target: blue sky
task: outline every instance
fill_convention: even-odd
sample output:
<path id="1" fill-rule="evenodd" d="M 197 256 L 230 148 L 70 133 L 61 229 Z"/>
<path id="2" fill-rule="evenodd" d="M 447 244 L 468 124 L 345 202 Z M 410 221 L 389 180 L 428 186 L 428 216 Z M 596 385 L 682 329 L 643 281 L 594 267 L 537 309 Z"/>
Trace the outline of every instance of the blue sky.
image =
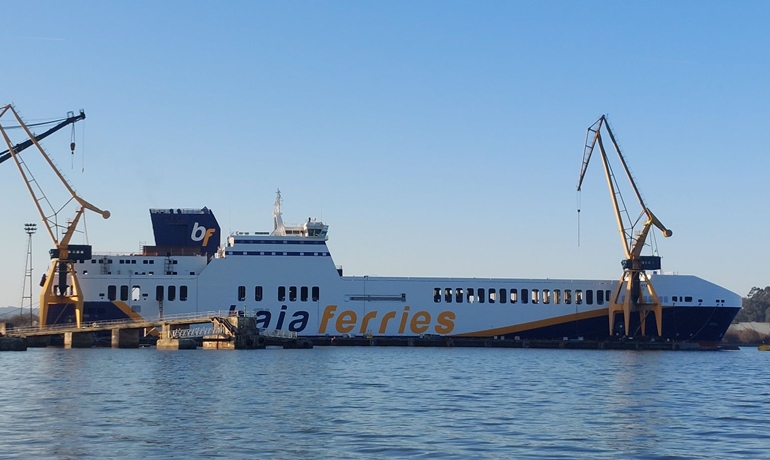
<path id="1" fill-rule="evenodd" d="M 657 239 L 665 270 L 701 276 L 746 296 L 751 287 L 770 285 L 766 239 L 770 130 L 770 4 L 763 2 L 431 2 L 181 2 L 3 2 L 3 70 L 0 74 L 0 105 L 13 102 L 27 121 L 60 117 L 83 108 L 89 118 L 77 125 L 78 150 L 70 156 L 68 128 L 43 142 L 82 197 L 112 212 L 110 220 L 87 216 L 88 240 L 97 252 L 134 252 L 153 241 L 148 208 L 210 207 L 224 230 L 269 230 L 275 189 L 282 188 L 285 222 L 300 222 L 313 215 L 329 223 L 331 253 L 347 274 L 395 276 L 618 278 L 622 250 L 599 162 L 592 163 L 581 195 L 580 246 L 577 242 L 576 186 L 586 128 L 603 113 L 608 116 L 648 205 L 675 236 Z M 0 306 L 20 303 L 26 242 L 23 224 L 40 220 L 13 163 L 0 164 L 1 213 L 0 236 L 5 243 Z M 48 236 L 35 234 L 35 282 L 47 265 Z M 64 200 L 64 192 L 47 181 L 42 186 L 51 199 Z"/>

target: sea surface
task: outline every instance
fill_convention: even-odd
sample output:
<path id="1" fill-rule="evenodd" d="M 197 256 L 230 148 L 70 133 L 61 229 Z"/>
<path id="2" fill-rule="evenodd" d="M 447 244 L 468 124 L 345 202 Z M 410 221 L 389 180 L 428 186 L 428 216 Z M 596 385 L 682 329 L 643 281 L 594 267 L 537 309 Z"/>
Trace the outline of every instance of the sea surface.
<path id="1" fill-rule="evenodd" d="M 0 458 L 103 459 L 168 458 L 420 458 L 443 459 L 506 458 L 558 459 L 597 458 L 681 459 L 770 458 L 770 353 L 750 350 L 712 352 L 362 347 L 317 347 L 311 350 L 276 349 L 231 351 L 201 350 L 33 349 L 0 353 Z"/>

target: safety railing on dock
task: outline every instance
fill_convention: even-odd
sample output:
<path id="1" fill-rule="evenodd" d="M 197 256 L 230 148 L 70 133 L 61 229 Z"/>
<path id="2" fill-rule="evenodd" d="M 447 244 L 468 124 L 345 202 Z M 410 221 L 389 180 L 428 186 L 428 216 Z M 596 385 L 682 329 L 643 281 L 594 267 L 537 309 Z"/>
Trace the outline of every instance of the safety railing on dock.
<path id="1" fill-rule="evenodd" d="M 202 312 L 172 315 L 165 315 L 161 317 L 154 318 L 128 319 L 111 320 L 90 322 L 91 321 L 85 321 L 81 323 L 81 329 L 97 328 L 102 329 L 113 327 L 125 327 L 135 325 L 141 327 L 146 324 L 154 324 L 179 321 L 186 321 L 200 319 L 204 322 L 208 322 L 211 317 L 220 316 L 222 312 L 210 311 Z M 7 332 L 10 334 L 25 334 L 43 332 L 48 332 L 55 333 L 61 330 L 70 330 L 75 327 L 75 323 L 64 323 L 34 327 L 16 328 Z"/>
<path id="2" fill-rule="evenodd" d="M 211 335 L 226 335 L 226 329 L 222 325 L 215 327 L 201 327 L 186 329 L 174 329 L 169 332 L 169 338 L 175 339 L 186 338 L 194 338 L 203 337 Z"/>
<path id="3" fill-rule="evenodd" d="M 246 312 L 233 312 L 229 310 L 211 311 L 170 315 L 164 315 L 163 317 L 151 318 L 126 319 L 99 321 L 85 321 L 81 323 L 81 327 L 77 328 L 74 323 L 68 323 L 33 327 L 17 328 L 6 332 L 8 336 L 22 336 L 58 334 L 72 332 L 94 332 L 115 329 L 146 328 L 159 327 L 165 324 L 172 325 L 191 325 L 199 323 L 207 323 L 212 321 L 216 318 L 220 318 L 232 316 L 246 316 Z M 295 332 L 268 329 L 259 329 L 260 336 L 285 339 L 296 339 L 299 335 Z M 212 331 L 214 335 L 220 332 Z M 177 334 L 190 334 L 180 332 Z M 173 338 L 183 338 L 179 336 Z"/>

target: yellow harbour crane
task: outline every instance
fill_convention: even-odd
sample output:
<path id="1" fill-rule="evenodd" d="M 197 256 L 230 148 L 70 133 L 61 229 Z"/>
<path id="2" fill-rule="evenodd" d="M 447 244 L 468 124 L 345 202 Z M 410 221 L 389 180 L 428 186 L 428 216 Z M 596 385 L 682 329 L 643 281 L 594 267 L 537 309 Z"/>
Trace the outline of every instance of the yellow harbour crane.
<path id="1" fill-rule="evenodd" d="M 83 111 L 77 116 L 71 116 L 52 129 L 38 136 L 33 134 L 11 104 L 0 108 L 0 131 L 8 148 L 0 157 L 0 162 L 10 157 L 15 162 L 51 238 L 55 247 L 49 251 L 51 258 L 51 265 L 41 284 L 42 288 L 40 295 L 40 324 L 46 326 L 49 307 L 56 305 L 74 307 L 76 325 L 80 328 L 83 316 L 83 300 L 74 264 L 91 259 L 91 246 L 69 244 L 86 209 L 99 214 L 106 219 L 110 216 L 109 211 L 102 210 L 83 199 L 77 194 L 39 143 L 42 138 L 67 125 L 85 117 Z M 54 208 L 22 158 L 20 152 L 33 144 L 69 193 L 70 197 L 62 207 Z M 13 145 L 2 123 L 4 115 L 7 119 L 11 114 L 28 137 L 28 141 Z M 74 219 L 64 224 L 60 224 L 58 214 L 72 201 L 78 205 Z M 60 230 L 64 233 L 61 238 L 57 236 Z M 71 146 L 74 152 L 74 141 Z M 50 209 L 44 209 L 43 205 Z"/>
<path id="2" fill-rule="evenodd" d="M 598 145 L 621 239 L 626 257 L 622 262 L 623 274 L 609 302 L 609 333 L 613 335 L 615 314 L 621 312 L 624 317 L 625 334 L 629 334 L 630 315 L 638 311 L 641 324 L 641 333 L 645 336 L 645 325 L 647 316 L 650 311 L 654 312 L 658 336 L 662 336 L 662 306 L 649 277 L 645 271 L 661 269 L 661 259 L 658 255 L 642 256 L 641 253 L 653 225 L 661 231 L 664 237 L 670 237 L 673 232 L 665 227 L 645 204 L 607 121 L 604 114 L 587 129 L 582 164 L 577 189 L 580 191 L 594 148 Z M 615 177 L 612 171 L 603 142 L 602 135 L 603 129 L 607 133 L 614 149 L 617 154 L 642 210 L 636 220 L 632 221 L 626 209 Z M 643 222 L 640 232 L 635 231 L 637 225 Z M 643 285 L 649 295 L 645 297 Z"/>

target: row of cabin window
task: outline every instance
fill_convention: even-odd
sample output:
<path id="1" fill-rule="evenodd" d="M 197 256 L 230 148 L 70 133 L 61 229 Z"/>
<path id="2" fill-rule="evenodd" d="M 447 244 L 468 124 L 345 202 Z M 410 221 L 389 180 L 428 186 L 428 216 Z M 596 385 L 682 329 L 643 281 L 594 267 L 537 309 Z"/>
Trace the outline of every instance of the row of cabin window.
<path id="1" fill-rule="evenodd" d="M 572 304 L 574 299 L 574 304 L 594 304 L 594 300 L 600 305 L 609 300 L 611 295 L 611 290 L 573 290 L 567 289 L 563 290 L 557 289 L 552 290 L 548 289 L 521 289 L 520 294 L 518 290 L 502 288 L 498 289 L 472 288 L 465 289 L 461 288 L 434 288 L 434 302 L 438 303 L 442 301 L 448 303 L 465 303 L 496 303 L 516 303 L 520 302 L 525 304 L 530 302 L 534 304 L 540 303 L 547 304 Z"/>
<path id="2" fill-rule="evenodd" d="M 314 286 L 310 289 L 306 286 L 301 286 L 299 289 L 299 300 L 303 302 L 308 301 L 309 296 L 314 303 L 320 299 L 320 290 L 318 286 Z M 277 300 L 280 302 L 285 302 L 287 298 L 287 288 L 284 286 L 278 286 Z M 295 286 L 290 286 L 288 289 L 288 300 L 292 302 L 297 301 L 298 288 Z M 255 301 L 263 301 L 263 286 L 255 286 L 254 293 L 254 297 Z M 238 286 L 238 301 L 246 301 L 246 286 Z"/>
<path id="3" fill-rule="evenodd" d="M 112 264 L 114 260 L 110 259 L 95 259 L 91 259 L 91 264 L 101 263 Z M 119 264 L 137 264 L 137 259 L 119 259 Z M 142 259 L 142 264 L 154 264 L 156 260 L 152 259 Z M 178 264 L 178 260 L 172 258 L 170 261 L 171 264 Z"/>
<path id="4" fill-rule="evenodd" d="M 131 289 L 131 301 L 138 301 L 142 300 L 141 286 L 135 285 Z M 176 286 L 171 285 L 167 286 L 167 300 L 172 301 L 176 300 L 177 294 L 177 290 Z M 117 300 L 117 286 L 113 285 L 109 285 L 107 291 L 108 300 L 112 301 Z M 129 301 L 129 287 L 126 285 L 120 285 L 120 301 Z M 188 288 L 185 284 L 179 287 L 179 301 L 187 301 L 188 295 Z M 166 289 L 164 286 L 158 285 L 156 288 L 156 301 L 164 301 L 164 296 Z M 148 296 L 145 292 L 144 297 Z"/>

